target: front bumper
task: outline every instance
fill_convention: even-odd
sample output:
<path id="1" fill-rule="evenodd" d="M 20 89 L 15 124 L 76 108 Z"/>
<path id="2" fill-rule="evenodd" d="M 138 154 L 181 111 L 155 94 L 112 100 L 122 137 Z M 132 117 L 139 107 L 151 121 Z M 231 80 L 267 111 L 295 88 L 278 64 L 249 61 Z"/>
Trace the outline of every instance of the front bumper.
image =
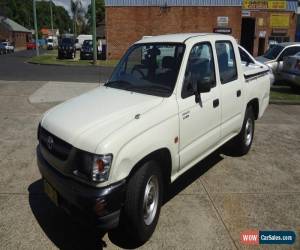
<path id="1" fill-rule="evenodd" d="M 37 163 L 42 176 L 51 186 L 57 193 L 58 197 L 58 206 L 64 210 L 73 218 L 82 224 L 95 226 L 100 229 L 105 230 L 113 229 L 118 226 L 119 222 L 120 211 L 123 204 L 126 186 L 124 180 L 106 187 L 100 188 L 92 187 L 74 180 L 73 179 L 62 174 L 48 164 L 42 155 L 38 145 L 37 150 Z"/>
<path id="2" fill-rule="evenodd" d="M 92 52 L 87 52 L 81 51 L 80 56 L 82 59 L 93 59 L 93 55 Z"/>

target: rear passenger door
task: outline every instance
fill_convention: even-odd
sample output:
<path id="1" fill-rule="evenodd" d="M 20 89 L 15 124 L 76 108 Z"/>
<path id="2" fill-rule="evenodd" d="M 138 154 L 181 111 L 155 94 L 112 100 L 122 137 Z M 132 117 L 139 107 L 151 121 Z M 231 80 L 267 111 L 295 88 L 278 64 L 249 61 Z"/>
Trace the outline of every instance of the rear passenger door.
<path id="1" fill-rule="evenodd" d="M 220 89 L 221 101 L 221 138 L 225 139 L 240 131 L 241 126 L 243 104 L 243 100 L 242 81 L 239 79 L 237 63 L 237 59 L 236 55 L 237 51 L 235 51 L 232 42 L 228 40 L 229 41 L 216 41 L 216 50 L 218 62 L 219 74 L 221 85 Z"/>

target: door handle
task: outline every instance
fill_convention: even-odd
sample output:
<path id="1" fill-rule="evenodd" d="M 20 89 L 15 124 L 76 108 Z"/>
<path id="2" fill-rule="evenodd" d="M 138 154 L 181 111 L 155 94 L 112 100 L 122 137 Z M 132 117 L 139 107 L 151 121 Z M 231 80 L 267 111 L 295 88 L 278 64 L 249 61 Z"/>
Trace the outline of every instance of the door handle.
<path id="1" fill-rule="evenodd" d="M 219 99 L 215 99 L 213 102 L 213 107 L 215 108 L 219 106 Z"/>
<path id="2" fill-rule="evenodd" d="M 238 90 L 236 93 L 237 97 L 240 97 L 241 95 L 241 90 Z"/>

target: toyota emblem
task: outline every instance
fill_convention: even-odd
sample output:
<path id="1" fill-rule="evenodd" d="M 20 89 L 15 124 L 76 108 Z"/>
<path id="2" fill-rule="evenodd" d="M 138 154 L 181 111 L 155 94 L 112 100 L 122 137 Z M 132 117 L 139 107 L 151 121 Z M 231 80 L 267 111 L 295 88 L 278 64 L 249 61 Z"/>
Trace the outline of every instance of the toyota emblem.
<path id="1" fill-rule="evenodd" d="M 54 142 L 53 137 L 52 136 L 48 136 L 47 142 L 47 146 L 49 150 L 52 150 Z"/>

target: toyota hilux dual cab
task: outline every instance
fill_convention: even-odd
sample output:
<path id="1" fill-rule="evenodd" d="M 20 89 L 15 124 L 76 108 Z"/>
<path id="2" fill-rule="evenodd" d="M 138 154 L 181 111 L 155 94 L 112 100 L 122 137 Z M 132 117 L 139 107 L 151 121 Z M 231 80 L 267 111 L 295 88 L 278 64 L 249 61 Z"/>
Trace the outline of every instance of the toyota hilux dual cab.
<path id="1" fill-rule="evenodd" d="M 180 34 L 156 36 L 144 38 L 131 46 L 117 65 L 108 81 L 103 85 L 89 92 L 65 102 L 51 109 L 43 116 L 38 129 L 37 161 L 44 183 L 45 191 L 54 203 L 69 213 L 72 217 L 107 230 L 120 226 L 136 241 L 144 242 L 151 236 L 157 224 L 165 191 L 169 185 L 198 162 L 226 143 L 230 143 L 235 154 L 243 155 L 249 151 L 253 140 L 255 120 L 262 116 L 269 103 L 270 81 L 268 67 L 256 62 L 243 48 L 239 47 L 234 37 L 223 35 L 222 34 Z"/>

